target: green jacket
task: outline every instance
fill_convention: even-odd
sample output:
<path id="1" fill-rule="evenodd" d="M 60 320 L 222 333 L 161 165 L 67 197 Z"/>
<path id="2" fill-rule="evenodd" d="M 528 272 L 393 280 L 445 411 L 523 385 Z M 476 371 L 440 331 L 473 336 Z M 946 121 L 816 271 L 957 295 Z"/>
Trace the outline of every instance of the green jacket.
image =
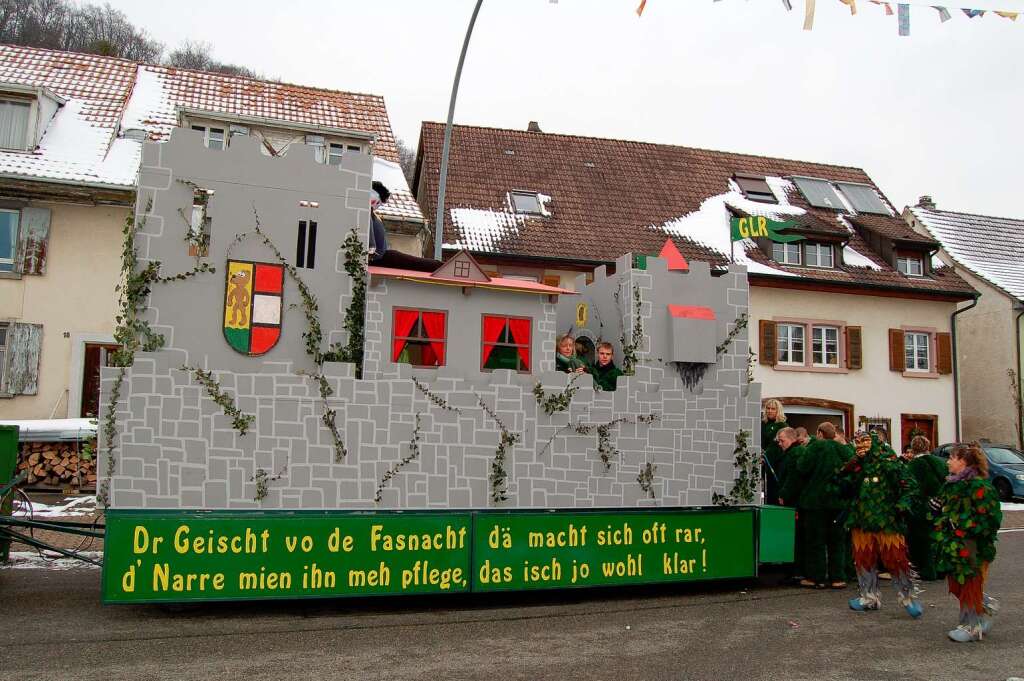
<path id="1" fill-rule="evenodd" d="M 943 487 L 947 473 L 947 467 L 945 461 L 936 456 L 929 454 L 925 454 L 916 457 L 907 463 L 908 470 L 917 482 L 917 494 L 913 511 L 916 517 L 923 518 L 928 515 L 928 500 L 938 495 Z"/>
<path id="2" fill-rule="evenodd" d="M 777 469 L 781 482 L 779 495 L 788 507 L 802 507 L 801 500 L 804 484 L 804 477 L 800 470 L 801 463 L 807 456 L 806 446 L 794 444 L 787 450 L 783 451 Z"/>
<path id="3" fill-rule="evenodd" d="M 849 454 L 846 448 L 833 440 L 815 439 L 806 448 L 805 453 L 797 462 L 798 472 L 803 484 L 798 507 L 811 510 L 835 510 L 843 508 L 843 504 L 838 492 L 837 475 L 849 460 Z"/>
<path id="4" fill-rule="evenodd" d="M 562 372 L 571 373 L 580 368 L 586 368 L 585 363 L 579 358 L 575 356 L 567 357 L 560 353 L 556 353 L 556 370 Z"/>
<path id="5" fill-rule="evenodd" d="M 941 509 L 935 520 L 933 536 L 937 547 L 937 569 L 942 573 L 947 573 L 961 584 L 979 572 L 982 563 L 989 562 L 995 559 L 997 534 L 1001 523 L 1002 515 L 997 492 L 987 479 L 973 478 L 954 482 L 946 482 L 940 493 Z"/>
<path id="6" fill-rule="evenodd" d="M 761 446 L 764 458 L 771 469 L 766 471 L 766 479 L 765 502 L 769 504 L 776 504 L 780 493 L 782 478 L 779 468 L 782 464 L 782 450 L 775 442 L 775 437 L 779 430 L 789 426 L 786 422 L 763 422 L 761 430 Z"/>
<path id="7" fill-rule="evenodd" d="M 615 391 L 617 386 L 617 378 L 624 373 L 612 362 L 602 367 L 596 362 L 589 367 L 588 372 L 593 375 L 595 384 L 603 391 Z"/>
<path id="8" fill-rule="evenodd" d="M 843 468 L 839 477 L 841 485 L 852 498 L 849 505 L 849 513 L 845 523 L 846 529 L 858 529 L 869 532 L 906 534 L 907 528 L 906 517 L 912 510 L 916 493 L 916 481 L 896 454 L 890 450 L 884 451 L 875 438 L 871 450 L 862 457 L 855 456 Z"/>

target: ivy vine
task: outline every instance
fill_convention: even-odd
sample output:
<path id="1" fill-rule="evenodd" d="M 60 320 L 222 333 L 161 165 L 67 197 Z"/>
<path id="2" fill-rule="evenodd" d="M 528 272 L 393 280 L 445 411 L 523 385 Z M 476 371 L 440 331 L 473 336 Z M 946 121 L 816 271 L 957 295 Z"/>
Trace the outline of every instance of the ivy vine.
<path id="1" fill-rule="evenodd" d="M 613 459 L 621 456 L 621 452 L 614 445 L 611 439 L 612 429 L 621 423 L 642 424 L 650 424 L 660 419 L 660 415 L 651 413 L 635 416 L 618 417 L 604 424 L 571 423 L 557 430 L 549 439 L 538 455 L 542 456 L 547 452 L 556 437 L 564 432 L 571 430 L 579 435 L 585 435 L 597 434 L 598 453 L 606 471 L 610 471 Z"/>
<path id="2" fill-rule="evenodd" d="M 622 366 L 623 374 L 632 375 L 639 362 L 639 348 L 643 345 L 644 333 L 642 314 L 642 299 L 639 285 L 634 284 L 632 288 L 634 320 L 628 339 L 626 332 L 625 325 L 623 325 L 620 340 L 623 355 Z M 622 305 L 621 297 L 622 283 L 613 295 L 619 311 L 620 318 L 625 316 Z"/>
<path id="3" fill-rule="evenodd" d="M 640 471 L 636 479 L 641 489 L 652 499 L 656 498 L 653 486 L 654 474 L 658 467 L 650 462 L 647 462 L 641 466 Z"/>
<path id="4" fill-rule="evenodd" d="M 325 356 L 325 361 L 341 361 L 355 364 L 357 378 L 361 378 L 362 374 L 365 334 L 365 309 L 367 282 L 367 251 L 353 228 L 342 244 L 344 256 L 344 269 L 352 281 L 351 298 L 347 307 L 342 326 L 347 333 L 347 343 L 343 346 L 339 343 L 332 344 Z"/>
<path id="5" fill-rule="evenodd" d="M 491 466 L 489 477 L 492 498 L 496 503 L 508 500 L 507 481 L 508 475 L 505 469 L 506 457 L 511 448 L 521 441 L 521 435 L 510 431 L 492 409 L 486 404 L 481 396 L 477 395 L 478 403 L 482 410 L 493 420 L 500 430 L 499 440 Z"/>
<path id="6" fill-rule="evenodd" d="M 415 415 L 415 424 L 411 439 L 409 443 L 409 453 L 386 471 L 378 485 L 375 495 L 375 502 L 380 503 L 382 499 L 383 490 L 387 483 L 397 475 L 401 469 L 416 459 L 420 457 L 420 444 L 421 414 L 417 412 Z"/>
<path id="7" fill-rule="evenodd" d="M 245 414 L 236 407 L 232 396 L 222 390 L 218 382 L 210 371 L 205 371 L 197 367 L 192 367 L 188 365 L 181 365 L 180 370 L 191 373 L 204 388 L 211 399 L 222 408 L 223 412 L 232 419 L 232 425 L 241 436 L 245 436 L 255 419 L 255 415 Z"/>
<path id="8" fill-rule="evenodd" d="M 550 395 L 546 394 L 541 383 L 537 382 L 534 386 L 532 391 L 535 397 L 537 403 L 544 411 L 548 415 L 553 415 L 554 413 L 566 411 L 570 406 L 573 397 L 580 390 L 579 386 L 574 385 L 582 374 L 578 373 L 573 376 L 564 390 Z"/>
<path id="9" fill-rule="evenodd" d="M 734 467 L 740 471 L 727 495 L 723 495 L 716 492 L 712 495 L 712 503 L 719 506 L 727 506 L 749 504 L 753 504 L 757 494 L 757 486 L 761 476 L 759 456 L 753 454 L 749 449 L 749 443 L 750 431 L 740 429 L 735 438 L 736 444 L 734 451 Z"/>
<path id="10" fill-rule="evenodd" d="M 443 410 L 455 413 L 461 415 L 462 413 L 460 408 L 451 405 L 441 396 L 433 392 L 414 377 L 412 380 L 416 388 L 431 402 Z"/>
<path id="11" fill-rule="evenodd" d="M 269 493 L 270 483 L 281 479 L 284 473 L 287 469 L 287 463 L 281 471 L 271 477 L 269 472 L 262 468 L 257 468 L 253 477 L 248 480 L 256 483 L 254 501 L 260 502 L 267 497 Z"/>

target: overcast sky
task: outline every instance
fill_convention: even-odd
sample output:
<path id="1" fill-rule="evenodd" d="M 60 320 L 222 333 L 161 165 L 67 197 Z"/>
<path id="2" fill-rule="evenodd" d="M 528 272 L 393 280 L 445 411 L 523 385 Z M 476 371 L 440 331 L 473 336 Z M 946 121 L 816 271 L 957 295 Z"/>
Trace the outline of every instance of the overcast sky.
<path id="1" fill-rule="evenodd" d="M 838 0 L 818 0 L 813 32 L 802 31 L 804 0 L 792 0 L 793 11 L 787 13 L 781 0 L 650 0 L 641 19 L 634 14 L 638 0 L 484 0 L 468 53 L 456 111 L 456 123 L 523 129 L 536 119 L 544 131 L 658 142 L 864 167 L 898 208 L 931 193 L 940 208 L 1024 218 L 1021 163 L 1024 140 L 1024 14 L 1014 22 L 991 14 L 969 20 L 958 8 L 946 24 L 926 3 L 911 6 L 911 37 L 898 37 L 896 18 L 868 0 L 858 0 L 856 17 Z M 154 37 L 172 48 L 186 38 L 213 43 L 215 57 L 288 82 L 384 95 L 396 135 L 415 146 L 422 120 L 444 121 L 455 67 L 474 0 L 219 1 L 160 3 L 110 0 Z M 1024 12 L 1024 0 L 965 0 L 960 6 Z"/>

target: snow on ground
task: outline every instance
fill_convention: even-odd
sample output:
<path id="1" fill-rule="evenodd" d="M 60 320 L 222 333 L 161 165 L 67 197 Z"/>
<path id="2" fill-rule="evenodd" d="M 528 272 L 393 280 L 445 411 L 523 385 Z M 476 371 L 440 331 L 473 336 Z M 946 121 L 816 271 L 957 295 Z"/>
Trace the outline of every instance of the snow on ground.
<path id="1" fill-rule="evenodd" d="M 31 514 L 32 518 L 36 519 L 66 517 L 91 517 L 96 510 L 96 498 L 93 494 L 88 496 L 66 497 L 57 503 L 52 505 L 33 500 L 30 507 L 19 499 L 14 499 L 14 516 L 27 517 Z"/>
<path id="2" fill-rule="evenodd" d="M 1019 503 L 1001 502 L 1001 510 L 1005 512 L 1006 511 L 1024 511 L 1024 503 Z"/>
<path id="3" fill-rule="evenodd" d="M 44 569 L 49 570 L 90 569 L 99 569 L 99 566 L 76 559 L 66 558 L 56 554 L 44 552 L 42 556 L 37 552 L 33 551 L 20 552 L 10 552 L 10 561 L 6 563 L 0 563 L 0 569 Z M 81 555 L 94 560 L 102 561 L 103 554 L 99 551 L 82 551 Z"/>

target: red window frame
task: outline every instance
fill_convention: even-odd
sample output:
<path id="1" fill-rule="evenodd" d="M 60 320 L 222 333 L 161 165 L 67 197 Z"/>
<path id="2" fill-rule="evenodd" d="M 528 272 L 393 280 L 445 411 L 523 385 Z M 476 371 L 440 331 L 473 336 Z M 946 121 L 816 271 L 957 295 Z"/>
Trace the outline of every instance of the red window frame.
<path id="1" fill-rule="evenodd" d="M 531 367 L 532 351 L 532 318 L 516 316 L 483 314 L 481 318 L 481 354 L 480 369 L 484 372 L 489 372 L 495 369 L 485 367 L 491 352 L 498 347 L 511 347 L 517 349 L 519 358 L 526 369 L 516 369 L 520 373 L 532 373 Z M 508 326 L 508 333 L 513 336 L 513 342 L 498 342 L 501 332 Z M 526 335 L 525 342 L 516 336 L 524 331 Z"/>
<path id="2" fill-rule="evenodd" d="M 434 368 L 446 365 L 447 335 L 447 311 L 426 309 L 394 307 L 392 316 L 391 342 L 391 363 L 402 363 L 398 360 L 409 341 L 428 342 L 429 348 L 438 360 L 436 364 L 409 364 L 422 368 Z M 418 325 L 426 335 L 413 337 L 409 335 Z"/>

